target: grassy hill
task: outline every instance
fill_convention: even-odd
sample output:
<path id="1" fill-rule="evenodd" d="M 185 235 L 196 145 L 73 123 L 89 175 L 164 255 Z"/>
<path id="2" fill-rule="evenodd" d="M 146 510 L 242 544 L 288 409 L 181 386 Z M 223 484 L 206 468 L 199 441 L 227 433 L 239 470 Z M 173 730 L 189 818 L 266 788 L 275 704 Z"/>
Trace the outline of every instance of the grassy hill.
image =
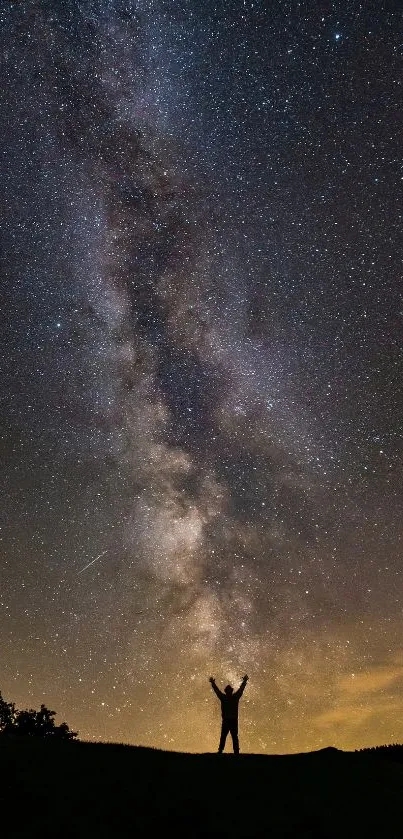
<path id="1" fill-rule="evenodd" d="M 0 824 L 3 837 L 152 837 L 158 835 L 196 837 L 344 837 L 402 837 L 403 764 L 386 753 L 344 753 L 331 749 L 308 754 L 282 756 L 207 754 L 191 755 L 113 744 L 34 742 L 16 738 L 14 742 L 0 741 Z"/>

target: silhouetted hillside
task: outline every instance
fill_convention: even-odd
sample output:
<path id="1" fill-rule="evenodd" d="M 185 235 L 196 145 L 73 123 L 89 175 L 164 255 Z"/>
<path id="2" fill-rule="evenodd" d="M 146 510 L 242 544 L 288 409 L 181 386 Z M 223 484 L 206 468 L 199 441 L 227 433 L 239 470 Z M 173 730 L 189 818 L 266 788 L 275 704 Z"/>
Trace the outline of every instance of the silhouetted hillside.
<path id="1" fill-rule="evenodd" d="M 403 796 L 403 766 L 388 757 L 388 750 L 374 761 L 374 753 L 343 753 L 331 748 L 308 754 L 284 756 L 241 755 L 238 759 L 231 754 L 188 755 L 120 745 L 73 742 L 47 742 L 18 738 L 0 743 L 0 763 L 2 770 L 0 789 L 0 814 L 2 835 L 9 837 L 169 837 L 308 837 L 312 838 L 373 836 L 402 837 L 401 812 Z"/>

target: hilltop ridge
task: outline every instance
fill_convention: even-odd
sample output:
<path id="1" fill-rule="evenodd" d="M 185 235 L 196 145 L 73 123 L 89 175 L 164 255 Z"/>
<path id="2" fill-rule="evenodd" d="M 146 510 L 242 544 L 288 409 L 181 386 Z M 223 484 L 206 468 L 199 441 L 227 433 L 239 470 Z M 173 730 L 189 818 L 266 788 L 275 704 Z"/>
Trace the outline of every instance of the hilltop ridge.
<path id="1" fill-rule="evenodd" d="M 2 825 L 9 825 L 8 835 L 15 837 L 62 837 L 150 836 L 163 833 L 168 836 L 209 837 L 336 837 L 378 835 L 401 837 L 401 805 L 403 790 L 403 766 L 390 755 L 387 748 L 374 760 L 375 751 L 348 753 L 329 747 L 316 752 L 293 755 L 184 754 L 121 744 L 28 742 L 20 739 L 0 743 L 1 776 L 0 799 Z"/>

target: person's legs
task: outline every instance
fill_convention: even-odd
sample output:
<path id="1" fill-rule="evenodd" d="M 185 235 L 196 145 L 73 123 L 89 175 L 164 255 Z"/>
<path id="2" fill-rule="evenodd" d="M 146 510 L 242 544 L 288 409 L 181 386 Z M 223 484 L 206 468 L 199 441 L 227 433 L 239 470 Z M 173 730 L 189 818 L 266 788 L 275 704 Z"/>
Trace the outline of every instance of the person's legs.
<path id="1" fill-rule="evenodd" d="M 227 721 L 226 720 L 222 720 L 221 734 L 218 752 L 222 753 L 224 749 L 227 736 L 228 733 L 230 729 L 229 730 L 229 725 Z"/>
<path id="2" fill-rule="evenodd" d="M 231 721 L 230 729 L 233 745 L 233 750 L 235 754 L 239 754 L 239 750 L 238 727 L 238 722 L 236 719 L 235 721 Z"/>

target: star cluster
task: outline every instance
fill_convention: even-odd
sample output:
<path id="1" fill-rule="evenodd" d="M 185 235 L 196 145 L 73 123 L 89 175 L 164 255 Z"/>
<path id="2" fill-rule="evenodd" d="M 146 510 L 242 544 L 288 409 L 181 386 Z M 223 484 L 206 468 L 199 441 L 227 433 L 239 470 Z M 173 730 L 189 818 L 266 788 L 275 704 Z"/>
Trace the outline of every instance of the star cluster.
<path id="1" fill-rule="evenodd" d="M 216 749 L 216 709 L 207 678 L 236 681 L 247 671 L 251 677 L 242 704 L 241 747 L 248 751 L 295 751 L 330 744 L 346 748 L 402 739 L 401 548 L 402 455 L 401 120 L 401 14 L 396 3 L 307 3 L 194 0 L 85 0 L 63 4 L 49 0 L 1 3 L 2 103 L 3 267 L 2 404 L 3 505 L 0 622 L 3 639 L 1 690 L 19 706 L 48 703 L 85 737 L 196 751 Z"/>

